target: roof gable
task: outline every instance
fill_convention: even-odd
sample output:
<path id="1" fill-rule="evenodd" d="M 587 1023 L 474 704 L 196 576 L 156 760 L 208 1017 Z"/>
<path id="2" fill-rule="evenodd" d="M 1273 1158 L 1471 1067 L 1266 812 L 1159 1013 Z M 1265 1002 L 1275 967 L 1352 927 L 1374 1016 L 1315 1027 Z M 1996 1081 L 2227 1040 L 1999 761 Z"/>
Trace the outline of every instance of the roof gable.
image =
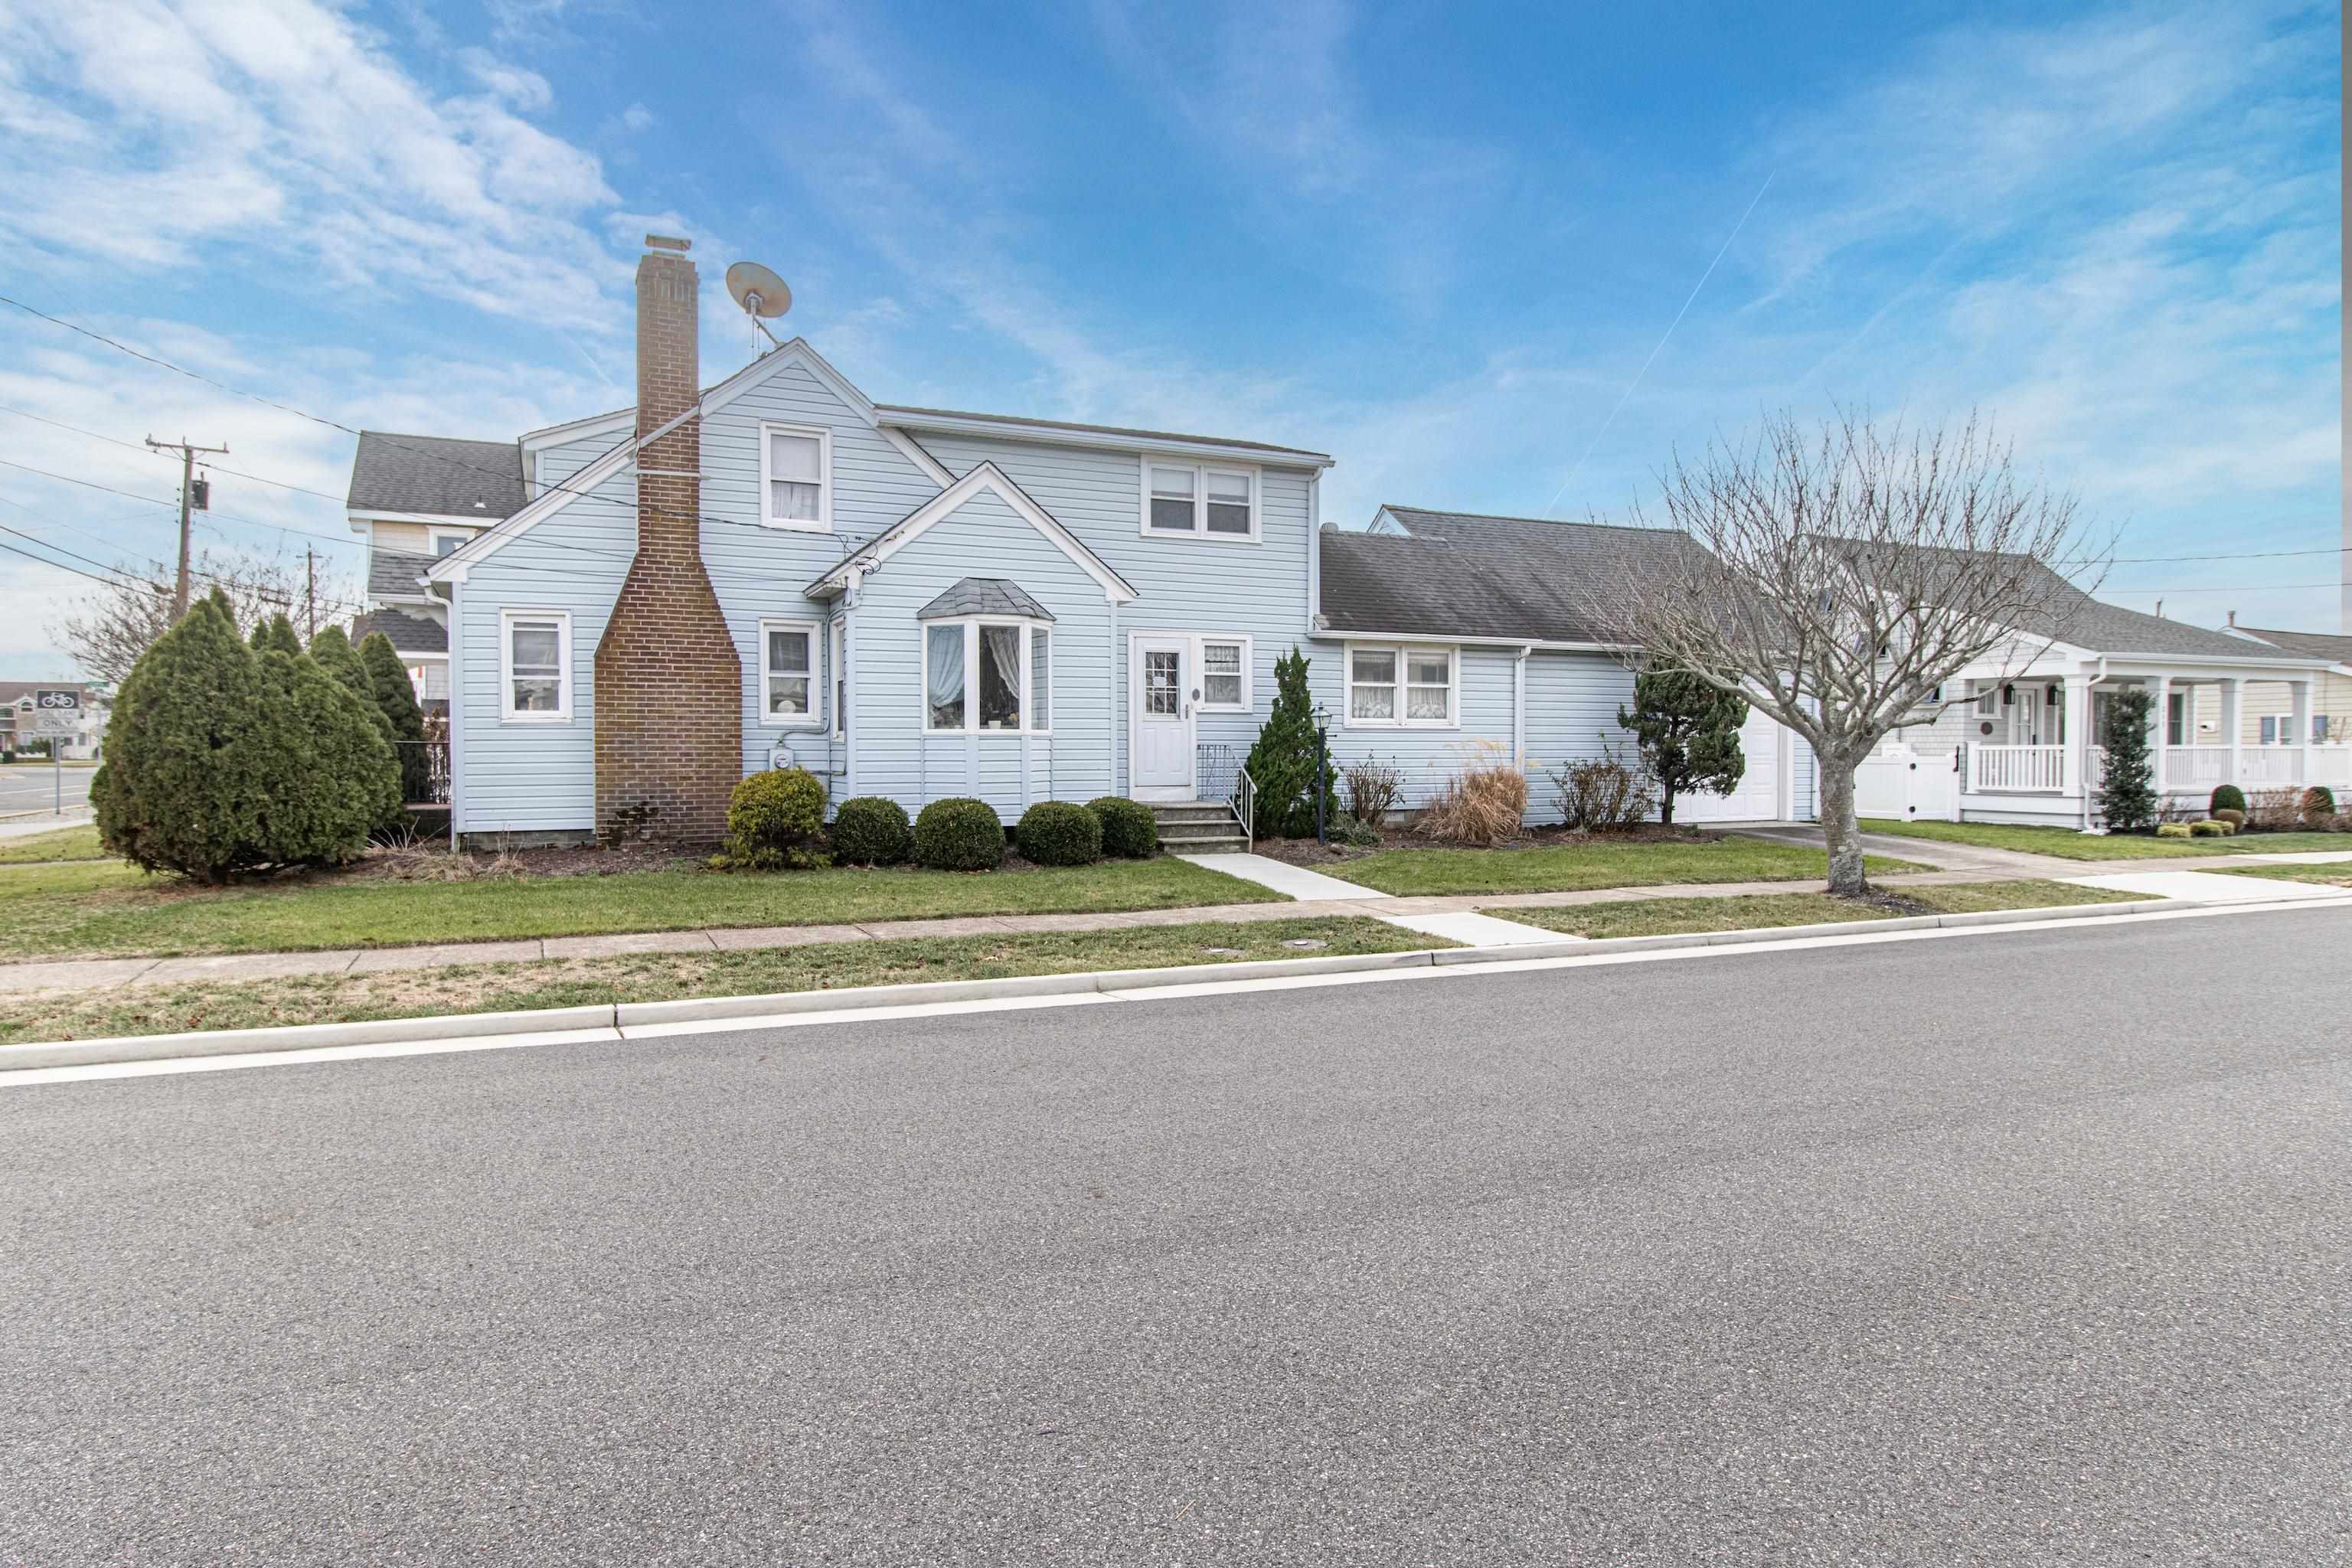
<path id="1" fill-rule="evenodd" d="M 813 599 L 827 599 L 845 591 L 855 575 L 883 562 L 934 527 L 953 518 L 965 502 L 984 490 L 993 493 L 1102 587 L 1108 601 L 1125 603 L 1139 596 L 1136 589 L 991 461 L 984 461 L 807 585 L 803 592 Z"/>

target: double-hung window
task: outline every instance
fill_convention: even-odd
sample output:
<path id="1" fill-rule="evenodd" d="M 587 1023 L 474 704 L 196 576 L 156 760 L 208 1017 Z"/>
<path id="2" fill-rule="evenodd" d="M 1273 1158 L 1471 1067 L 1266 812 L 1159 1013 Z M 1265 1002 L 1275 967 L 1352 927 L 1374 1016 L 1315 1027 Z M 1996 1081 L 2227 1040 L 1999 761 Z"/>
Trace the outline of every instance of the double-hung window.
<path id="1" fill-rule="evenodd" d="M 1034 620 L 968 617 L 923 622 L 925 728 L 930 732 L 1043 733 L 1051 731 L 1051 627 Z"/>
<path id="2" fill-rule="evenodd" d="M 1247 711 L 1249 707 L 1249 645 L 1246 639 L 1203 637 L 1199 644 L 1202 689 L 1201 706 L 1203 710 Z"/>
<path id="3" fill-rule="evenodd" d="M 1458 651 L 1442 647 L 1350 646 L 1347 650 L 1347 719 L 1350 727 L 1415 727 L 1451 728 L 1457 724 Z"/>
<path id="4" fill-rule="evenodd" d="M 1148 535 L 1183 535 L 1254 541 L 1259 537 L 1259 478 L 1255 469 L 1174 462 L 1146 458 L 1143 462 L 1143 531 Z"/>
<path id="5" fill-rule="evenodd" d="M 772 527 L 825 532 L 831 530 L 830 432 L 823 428 L 765 425 L 761 426 L 762 516 Z"/>
<path id="6" fill-rule="evenodd" d="M 815 623 L 781 620 L 761 621 L 761 651 L 760 675 L 761 712 L 762 724 L 777 727 L 814 727 L 821 722 L 815 703 L 818 689 L 818 629 Z"/>
<path id="7" fill-rule="evenodd" d="M 501 718 L 509 722 L 563 722 L 571 719 L 571 638 L 569 612 L 511 609 L 501 612 Z"/>

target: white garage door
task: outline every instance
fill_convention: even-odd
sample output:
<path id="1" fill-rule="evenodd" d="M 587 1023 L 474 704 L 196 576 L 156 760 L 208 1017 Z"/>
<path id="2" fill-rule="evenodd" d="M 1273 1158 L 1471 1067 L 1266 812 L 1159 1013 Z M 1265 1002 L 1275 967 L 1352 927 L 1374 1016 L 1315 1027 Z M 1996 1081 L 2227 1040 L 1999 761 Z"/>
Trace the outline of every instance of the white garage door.
<path id="1" fill-rule="evenodd" d="M 1676 803 L 1676 820 L 1693 822 L 1765 821 L 1780 819 L 1785 814 L 1779 798 L 1784 730 L 1774 718 L 1752 710 L 1740 735 L 1746 767 L 1739 785 L 1727 797 L 1704 793 L 1679 797 Z"/>

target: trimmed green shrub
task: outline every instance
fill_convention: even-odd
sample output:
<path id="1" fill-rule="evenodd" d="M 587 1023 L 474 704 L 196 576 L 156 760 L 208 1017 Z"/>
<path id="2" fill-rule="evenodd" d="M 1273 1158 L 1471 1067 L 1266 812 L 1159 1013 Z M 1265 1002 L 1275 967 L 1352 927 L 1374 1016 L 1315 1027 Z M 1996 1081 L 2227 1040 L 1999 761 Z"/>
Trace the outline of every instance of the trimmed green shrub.
<path id="1" fill-rule="evenodd" d="M 2233 810 L 2242 814 L 2246 807 L 2246 799 L 2242 790 L 2236 784 L 2225 784 L 2216 787 L 2212 792 L 2209 803 L 2209 813 L 2216 814 L 2224 809 Z"/>
<path id="2" fill-rule="evenodd" d="M 971 797 L 951 797 L 929 803 L 918 814 L 913 829 L 913 850 L 917 863 L 929 869 L 961 871 L 992 870 L 1001 866 L 1006 850 L 1003 826 L 994 810 L 984 802 Z"/>
<path id="3" fill-rule="evenodd" d="M 2223 822 L 2233 829 L 2242 826 L 2248 814 L 2243 810 L 2223 806 L 2211 811 L 2209 815 L 2211 819 Z"/>
<path id="4" fill-rule="evenodd" d="M 415 698 L 414 685 L 398 653 L 383 633 L 373 633 L 362 640 L 356 651 L 366 676 L 373 703 L 383 715 L 401 763 L 401 785 L 404 801 L 422 801 L 428 796 L 430 768 L 425 742 L 424 715 Z"/>
<path id="5" fill-rule="evenodd" d="M 847 800 L 837 809 L 829 835 L 835 858 L 839 863 L 886 866 L 904 863 L 912 850 L 912 836 L 908 817 L 901 806 L 886 797 L 869 796 Z"/>
<path id="6" fill-rule="evenodd" d="M 824 784 L 803 767 L 767 770 L 741 780 L 731 792 L 728 814 L 729 837 L 723 858 L 730 866 L 751 869 L 809 868 L 825 862 L 815 843 L 822 830 L 826 796 Z"/>
<path id="7" fill-rule="evenodd" d="M 1087 803 L 1087 808 L 1095 814 L 1100 824 L 1103 853 L 1109 856 L 1131 858 L 1150 858 L 1158 851 L 1157 820 L 1147 805 L 1121 796 L 1105 795 Z"/>
<path id="8" fill-rule="evenodd" d="M 385 819 L 376 826 L 392 834 L 407 826 L 407 814 L 403 807 L 404 801 L 423 796 L 408 791 L 412 759 L 421 763 L 420 749 L 393 746 L 396 731 L 379 708 L 365 664 L 340 627 L 330 626 L 314 637 L 309 651 L 313 663 L 361 701 L 374 721 L 400 769 L 398 794 Z"/>
<path id="9" fill-rule="evenodd" d="M 2305 790 L 2301 799 L 2301 812 L 2306 821 L 2315 822 L 2333 817 L 2336 812 L 2336 800 L 2331 787 L 2322 784 L 2315 784 Z"/>
<path id="10" fill-rule="evenodd" d="M 1631 731 L 1660 794 L 1661 822 L 1671 826 L 1676 796 L 1696 791 L 1727 796 L 1738 785 L 1747 766 L 1739 737 L 1750 706 L 1743 695 L 1720 689 L 1695 675 L 1670 669 L 1637 673 L 1633 709 L 1619 708 L 1618 725 Z"/>
<path id="11" fill-rule="evenodd" d="M 1255 834 L 1260 837 L 1306 837 L 1315 833 L 1317 788 L 1324 797 L 1326 824 L 1338 814 L 1334 775 L 1327 756 L 1322 778 L 1317 779 L 1317 738 L 1313 700 L 1308 682 L 1309 659 L 1295 647 L 1276 663 L 1276 694 L 1265 722 L 1244 763 L 1255 786 Z"/>
<path id="12" fill-rule="evenodd" d="M 2192 837 L 2191 824 L 2176 822 L 2160 824 L 2156 827 L 2156 837 L 2167 838 L 2188 838 Z"/>
<path id="13" fill-rule="evenodd" d="M 2210 837 L 2230 836 L 2234 830 L 2231 824 L 2218 819 L 2207 819 L 2188 825 L 2192 837 Z"/>
<path id="14" fill-rule="evenodd" d="M 1071 866 L 1087 864 L 1102 858 L 1103 822 L 1087 806 L 1066 802 L 1048 801 L 1034 804 L 1022 816 L 1015 833 L 1021 853 L 1034 863 L 1045 866 Z"/>

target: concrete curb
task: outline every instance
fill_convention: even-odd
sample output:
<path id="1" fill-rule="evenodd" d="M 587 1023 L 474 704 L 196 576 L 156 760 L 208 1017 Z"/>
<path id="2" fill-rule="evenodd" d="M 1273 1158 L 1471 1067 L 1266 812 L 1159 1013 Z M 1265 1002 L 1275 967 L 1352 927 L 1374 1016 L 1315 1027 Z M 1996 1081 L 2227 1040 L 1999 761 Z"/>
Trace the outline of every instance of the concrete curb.
<path id="1" fill-rule="evenodd" d="M 1883 933 L 2224 908 L 2295 909 L 2312 904 L 2206 905 L 2166 899 L 2123 902 L 1721 931 L 1473 948 L 1461 948 L 949 982 L 524 1011 L 0 1046 L 0 1076 L 13 1070 L 313 1049 L 344 1046 L 573 1031 L 618 1031 L 633 1027 L 1050 995 L 1147 992 L 1229 982 L 1413 968 L 1465 966 L 1675 948 L 1701 948 Z"/>

